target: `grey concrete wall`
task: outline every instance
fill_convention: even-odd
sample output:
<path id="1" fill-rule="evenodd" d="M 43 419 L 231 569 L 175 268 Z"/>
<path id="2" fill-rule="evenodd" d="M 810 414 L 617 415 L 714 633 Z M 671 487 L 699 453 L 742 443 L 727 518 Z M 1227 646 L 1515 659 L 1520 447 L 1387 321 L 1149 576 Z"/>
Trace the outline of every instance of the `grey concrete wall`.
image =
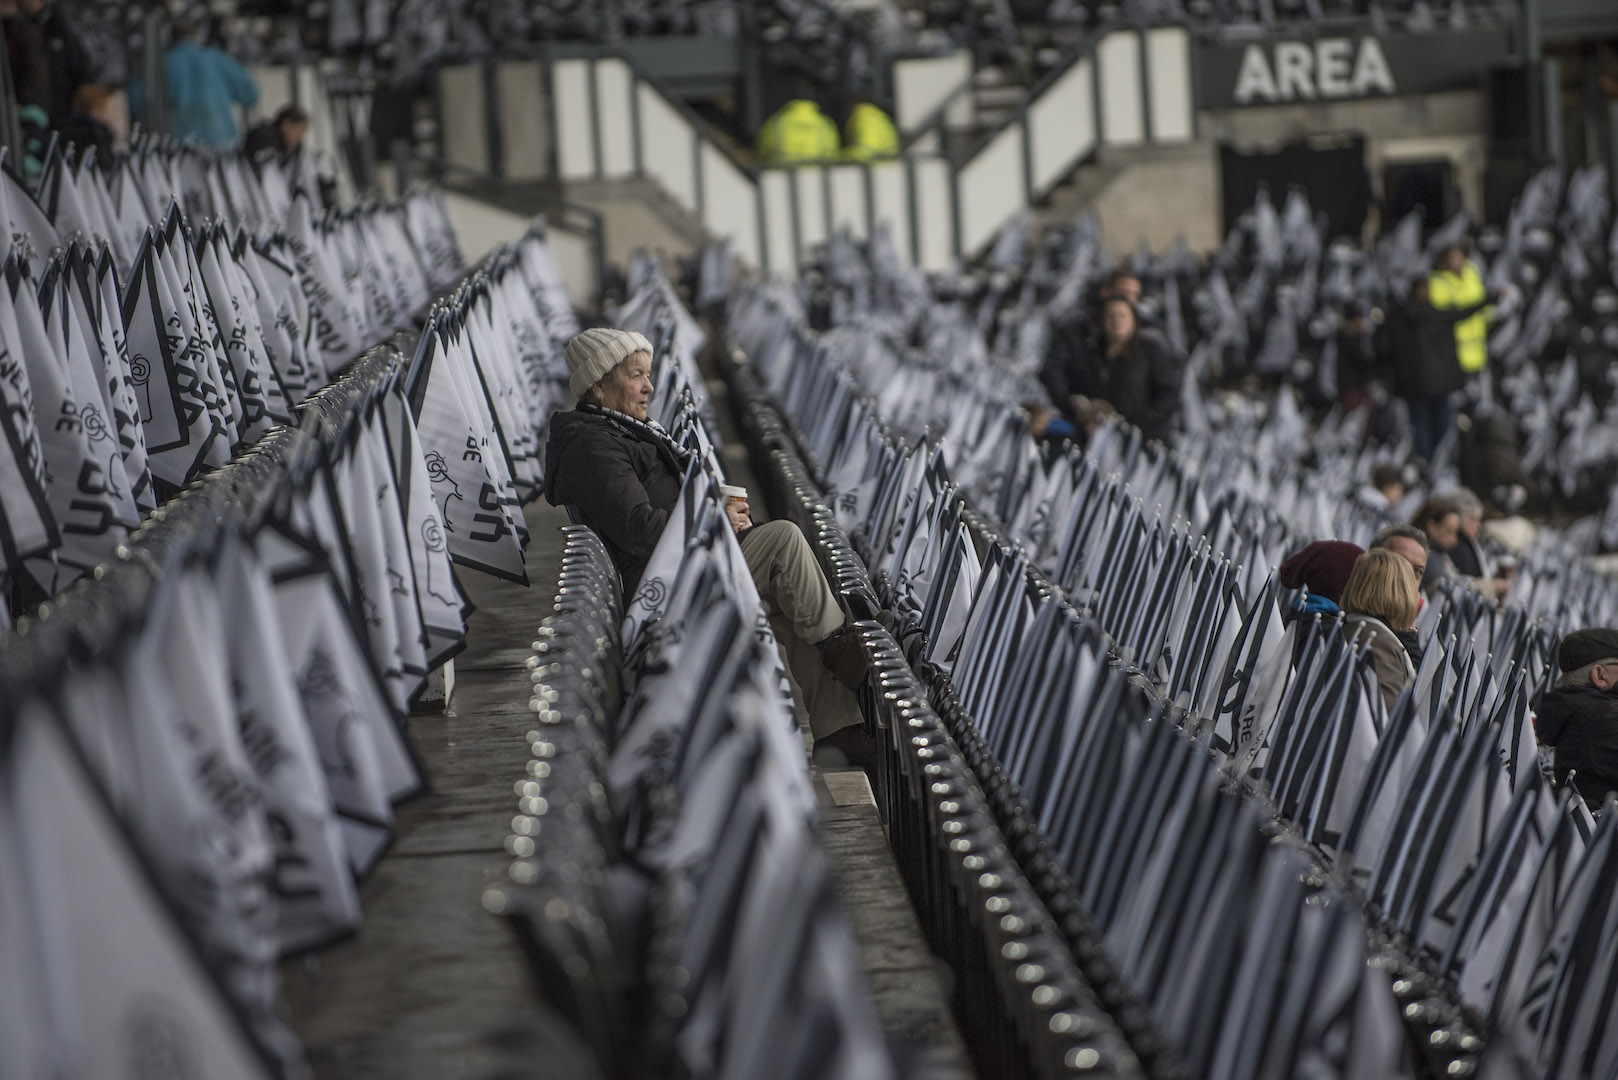
<path id="1" fill-rule="evenodd" d="M 637 247 L 663 254 L 667 260 L 677 257 L 688 257 L 700 251 L 705 241 L 705 234 L 698 220 L 679 206 L 652 181 L 631 180 L 625 181 L 571 184 L 565 187 L 564 196 L 568 201 L 584 205 L 604 214 L 606 259 L 625 267 Z"/>
<path id="2" fill-rule="evenodd" d="M 1161 250 L 1182 237 L 1194 252 L 1216 249 L 1221 241 L 1221 194 L 1217 149 L 1212 142 L 1202 141 L 1179 148 L 1171 155 L 1128 163 L 1095 195 L 1090 205 L 1096 214 L 1103 240 L 1118 253 L 1133 251 L 1143 239 L 1153 250 Z"/>
<path id="3" fill-rule="evenodd" d="M 1366 167 L 1378 178 L 1384 165 L 1396 162 L 1445 159 L 1452 163 L 1463 206 L 1476 217 L 1482 217 L 1486 147 L 1482 94 L 1467 91 L 1395 99 L 1238 109 L 1201 113 L 1198 141 L 1175 147 L 1103 150 L 1100 160 L 1085 166 L 1038 214 L 1040 221 L 1066 221 L 1088 208 L 1096 213 L 1104 240 L 1118 253 L 1133 250 L 1143 239 L 1156 251 L 1183 237 L 1194 251 L 1212 250 L 1223 240 L 1218 145 L 1224 139 L 1240 145 L 1276 145 L 1307 135 L 1357 131 L 1366 138 Z"/>

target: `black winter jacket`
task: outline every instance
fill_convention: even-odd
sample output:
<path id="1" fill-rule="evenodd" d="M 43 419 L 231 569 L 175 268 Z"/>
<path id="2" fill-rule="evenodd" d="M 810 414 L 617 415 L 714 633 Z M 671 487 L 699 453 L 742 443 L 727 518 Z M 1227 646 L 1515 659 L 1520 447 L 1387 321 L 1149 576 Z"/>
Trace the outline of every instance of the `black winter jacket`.
<path id="1" fill-rule="evenodd" d="M 633 596 L 647 562 L 678 499 L 684 477 L 670 457 L 655 441 L 642 437 L 602 415 L 576 410 L 552 414 L 546 450 L 545 496 L 551 504 L 575 506 L 582 520 L 600 535 L 623 580 L 625 597 Z"/>
<path id="2" fill-rule="evenodd" d="M 1456 572 L 1464 577 L 1481 579 L 1492 576 L 1492 563 L 1485 556 L 1479 543 L 1475 540 L 1469 539 L 1463 534 L 1458 537 L 1457 544 L 1446 552 Z"/>
<path id="3" fill-rule="evenodd" d="M 1412 298 L 1394 307 L 1380 331 L 1380 351 L 1390 377 L 1392 394 L 1410 400 L 1449 394 L 1463 387 L 1466 381 L 1457 356 L 1454 325 L 1488 306 L 1486 301 L 1464 308 L 1440 310 L 1425 301 Z"/>
<path id="4" fill-rule="evenodd" d="M 1109 402 L 1124 419 L 1140 428 L 1147 438 L 1167 439 L 1179 411 L 1184 368 L 1175 350 L 1161 333 L 1143 326 L 1137 333 L 1131 354 L 1110 359 L 1099 339 L 1060 340 L 1053 349 L 1042 377 L 1056 407 L 1066 412 L 1071 409 L 1070 396 L 1080 395 Z"/>
<path id="5" fill-rule="evenodd" d="M 1565 784 L 1571 771 L 1576 789 L 1592 811 L 1599 810 L 1607 793 L 1618 789 L 1618 694 L 1591 686 L 1577 686 L 1548 691 L 1541 700 L 1536 718 L 1536 732 L 1540 742 L 1555 748 L 1554 774 L 1558 784 Z"/>
<path id="6" fill-rule="evenodd" d="M 88 53 L 67 19 L 55 4 L 34 18 L 42 34 L 48 54 L 46 61 L 49 97 L 46 107 L 53 124 L 61 124 L 72 114 L 74 99 L 80 87 L 92 81 L 95 74 L 94 66 Z M 100 163 L 104 169 L 110 165 L 110 159 Z"/>

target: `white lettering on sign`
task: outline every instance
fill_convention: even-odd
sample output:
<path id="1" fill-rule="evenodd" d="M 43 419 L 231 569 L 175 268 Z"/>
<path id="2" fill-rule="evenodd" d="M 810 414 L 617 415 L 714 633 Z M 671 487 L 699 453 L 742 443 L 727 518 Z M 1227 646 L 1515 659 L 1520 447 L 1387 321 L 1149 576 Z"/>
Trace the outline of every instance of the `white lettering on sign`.
<path id="1" fill-rule="evenodd" d="M 1272 103 L 1371 96 L 1375 94 L 1394 95 L 1397 91 L 1391 70 L 1378 39 L 1367 36 L 1356 41 L 1344 38 L 1322 38 L 1313 43 L 1283 42 L 1275 44 L 1273 61 L 1264 44 L 1248 44 L 1241 59 L 1234 96 L 1239 104 L 1258 102 Z"/>

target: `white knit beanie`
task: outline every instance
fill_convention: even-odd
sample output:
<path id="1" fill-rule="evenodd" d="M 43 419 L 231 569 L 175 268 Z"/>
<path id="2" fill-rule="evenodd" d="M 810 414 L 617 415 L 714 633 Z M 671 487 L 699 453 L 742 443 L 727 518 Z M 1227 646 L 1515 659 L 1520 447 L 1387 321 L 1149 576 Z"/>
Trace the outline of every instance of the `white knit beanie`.
<path id="1" fill-rule="evenodd" d="M 652 344 L 639 332 L 608 328 L 592 328 L 583 331 L 569 341 L 565 348 L 565 358 L 570 374 L 570 387 L 575 397 L 582 398 L 588 389 L 603 378 L 625 359 L 639 351 L 652 352 Z"/>

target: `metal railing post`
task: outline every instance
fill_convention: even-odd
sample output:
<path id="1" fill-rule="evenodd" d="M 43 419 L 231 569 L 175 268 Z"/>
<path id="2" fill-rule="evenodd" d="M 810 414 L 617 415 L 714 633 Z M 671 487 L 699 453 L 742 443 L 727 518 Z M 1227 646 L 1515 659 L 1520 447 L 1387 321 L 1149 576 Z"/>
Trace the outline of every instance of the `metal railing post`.
<path id="1" fill-rule="evenodd" d="M 160 135 L 172 134 L 171 119 L 168 114 L 165 78 L 163 64 L 163 39 L 166 26 L 161 9 L 153 8 L 145 13 L 142 55 L 142 77 L 145 90 L 145 128 Z"/>

